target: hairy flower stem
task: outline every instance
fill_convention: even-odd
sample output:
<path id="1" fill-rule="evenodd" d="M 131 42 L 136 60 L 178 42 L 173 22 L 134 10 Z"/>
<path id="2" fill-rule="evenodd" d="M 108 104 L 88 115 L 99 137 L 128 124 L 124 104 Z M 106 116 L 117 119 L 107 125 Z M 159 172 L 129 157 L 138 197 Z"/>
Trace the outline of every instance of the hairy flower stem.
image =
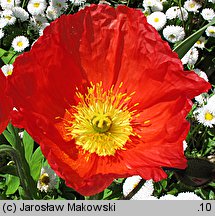
<path id="1" fill-rule="evenodd" d="M 26 199 L 36 199 L 35 185 L 32 178 L 29 176 L 27 171 L 26 170 L 26 164 L 24 163 L 22 158 L 20 154 L 17 150 L 10 146 L 6 145 L 1 145 L 0 148 L 0 154 L 3 153 L 9 155 L 14 161 L 16 165 L 17 169 L 18 176 L 20 177 L 20 181 L 24 191 L 25 191 Z"/>
<path id="2" fill-rule="evenodd" d="M 126 196 L 121 199 L 123 200 L 129 200 L 139 191 L 146 181 L 143 179 L 141 179 L 137 186 Z"/>
<path id="3" fill-rule="evenodd" d="M 30 169 L 25 157 L 25 152 L 23 144 L 19 137 L 18 132 L 13 126 L 14 125 L 9 124 L 8 127 L 8 129 L 15 139 L 12 147 L 8 145 L 0 145 L 0 155 L 1 153 L 5 153 L 10 156 L 11 156 L 14 161 L 16 165 L 18 175 L 20 179 L 21 184 L 25 192 L 26 198 L 27 199 L 37 199 L 37 191 L 36 184 L 33 179 L 30 173 Z"/>

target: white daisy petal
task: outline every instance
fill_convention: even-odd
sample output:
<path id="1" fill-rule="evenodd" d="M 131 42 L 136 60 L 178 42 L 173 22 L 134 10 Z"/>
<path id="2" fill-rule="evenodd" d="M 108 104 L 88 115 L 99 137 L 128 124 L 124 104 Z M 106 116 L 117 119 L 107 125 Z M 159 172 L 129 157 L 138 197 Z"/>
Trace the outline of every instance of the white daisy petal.
<path id="1" fill-rule="evenodd" d="M 206 20 L 210 22 L 215 16 L 215 13 L 213 9 L 211 8 L 204 8 L 201 13 L 202 17 Z"/>
<path id="2" fill-rule="evenodd" d="M 215 26 L 210 26 L 205 30 L 207 31 L 205 31 L 207 36 L 210 37 L 215 37 Z"/>
<path id="3" fill-rule="evenodd" d="M 154 190 L 153 181 L 151 180 L 147 180 L 140 190 L 132 197 L 132 200 L 144 200 L 149 198 L 153 199 L 155 199 L 151 197 Z M 131 176 L 133 177 L 128 177 L 125 181 L 123 185 L 123 195 L 126 196 L 135 188 L 142 178 L 139 176 Z"/>
<path id="4" fill-rule="evenodd" d="M 161 200 L 177 200 L 177 197 L 173 195 L 169 194 L 162 196 L 158 199 Z"/>
<path id="5" fill-rule="evenodd" d="M 202 200 L 202 198 L 201 198 L 194 193 L 192 192 L 181 192 L 183 193 L 179 193 L 177 196 L 177 200 Z"/>
<path id="6" fill-rule="evenodd" d="M 3 10 L 10 9 L 11 9 L 16 6 L 19 6 L 20 4 L 20 0 L 1 0 L 0 3 L 1 6 Z"/>
<path id="7" fill-rule="evenodd" d="M 196 110 L 197 115 L 196 117 L 198 121 L 199 122 L 205 126 L 208 127 L 213 127 L 215 124 L 215 113 L 214 102 L 211 106 L 211 104 L 208 104 Z"/>
<path id="8" fill-rule="evenodd" d="M 25 48 L 29 46 L 29 41 L 27 37 L 23 36 L 18 36 L 14 38 L 12 42 L 12 46 L 13 48 L 16 52 L 20 52 L 24 51 Z"/>
<path id="9" fill-rule="evenodd" d="M 166 26 L 163 30 L 163 35 L 166 40 L 172 43 L 178 42 L 184 39 L 185 35 L 185 33 L 183 27 L 179 26 L 168 25 L 170 26 Z"/>
<path id="10" fill-rule="evenodd" d="M 14 15 L 12 10 L 4 10 L 1 14 L 1 18 L 3 18 L 4 19 L 6 24 L 4 25 L 13 25 L 16 21 L 16 17 Z"/>
<path id="11" fill-rule="evenodd" d="M 162 12 L 157 12 L 159 11 L 155 12 L 154 12 L 148 16 L 147 17 L 147 22 L 152 25 L 155 29 L 159 31 L 160 30 L 163 28 L 166 23 L 166 15 Z"/>
<path id="12" fill-rule="evenodd" d="M 30 0 L 27 6 L 27 8 L 30 14 L 32 14 L 34 16 L 41 14 L 43 14 L 46 8 L 47 4 L 45 0 Z"/>
<path id="13" fill-rule="evenodd" d="M 13 65 L 11 64 L 7 64 L 3 66 L 2 65 L 1 69 L 5 76 L 7 76 L 12 75 L 13 69 Z"/>
<path id="14" fill-rule="evenodd" d="M 46 13 L 46 17 L 50 20 L 54 20 L 58 18 L 61 14 L 61 12 L 60 12 L 54 8 L 54 7 L 50 5 L 50 6 L 47 7 Z"/>
<path id="15" fill-rule="evenodd" d="M 49 191 L 55 188 L 55 187 L 57 183 L 57 176 L 55 172 L 49 167 L 42 167 L 40 176 L 37 184 L 37 188 L 41 191 L 43 191 L 47 193 Z"/>
<path id="16" fill-rule="evenodd" d="M 197 68 L 195 69 L 194 70 L 195 74 L 196 73 L 202 78 L 206 81 L 208 82 L 208 78 L 207 74 L 203 71 Z"/>
<path id="17" fill-rule="evenodd" d="M 29 16 L 29 15 L 23 8 L 19 7 L 13 7 L 12 10 L 15 17 L 19 19 L 23 22 L 27 20 L 28 20 Z"/>
<path id="18" fill-rule="evenodd" d="M 196 61 L 197 62 L 199 54 L 198 50 L 194 47 L 192 47 L 184 56 L 181 60 L 184 66 L 186 64 L 191 65 L 195 65 Z"/>
<path id="19" fill-rule="evenodd" d="M 193 0 L 188 0 L 184 2 L 184 8 L 189 12 L 193 12 L 194 13 L 198 12 L 198 9 L 202 7 L 201 4 L 200 4 Z"/>
<path id="20" fill-rule="evenodd" d="M 194 47 L 201 48 L 199 49 L 204 49 L 205 47 L 206 40 L 205 37 L 201 36 L 194 45 Z"/>
<path id="21" fill-rule="evenodd" d="M 77 6 L 79 6 L 85 3 L 87 1 L 85 0 L 70 0 L 70 2 Z"/>
<path id="22" fill-rule="evenodd" d="M 1 40 L 4 36 L 4 32 L 0 27 L 0 38 Z"/>

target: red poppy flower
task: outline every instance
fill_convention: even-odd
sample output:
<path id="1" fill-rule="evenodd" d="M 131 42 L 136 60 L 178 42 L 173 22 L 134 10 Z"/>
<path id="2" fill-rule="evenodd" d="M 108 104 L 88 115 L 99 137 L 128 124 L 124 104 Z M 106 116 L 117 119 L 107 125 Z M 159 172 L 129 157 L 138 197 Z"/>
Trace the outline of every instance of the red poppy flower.
<path id="1" fill-rule="evenodd" d="M 8 124 L 9 120 L 10 111 L 12 110 L 12 104 L 11 100 L 8 96 L 7 97 L 5 93 L 6 85 L 6 78 L 3 73 L 1 69 L 0 70 L 0 134 L 4 131 Z"/>
<path id="2" fill-rule="evenodd" d="M 67 184 L 84 195 L 92 195 L 103 190 L 116 178 L 140 175 L 145 179 L 153 179 L 157 182 L 167 176 L 161 167 L 174 167 L 182 169 L 186 167 L 186 160 L 183 153 L 182 141 L 186 138 L 189 128 L 189 124 L 185 119 L 191 107 L 191 98 L 210 88 L 210 84 L 206 82 L 193 72 L 185 72 L 176 53 L 173 53 L 167 43 L 162 41 L 156 30 L 148 24 L 142 12 L 121 5 L 115 9 L 106 5 L 92 5 L 73 15 L 63 16 L 52 23 L 34 45 L 30 52 L 25 53 L 16 59 L 13 74 L 10 78 L 8 92 L 13 98 L 16 107 L 22 116 L 22 125 L 41 146 L 42 151 L 51 166 L 61 178 L 65 179 Z"/>

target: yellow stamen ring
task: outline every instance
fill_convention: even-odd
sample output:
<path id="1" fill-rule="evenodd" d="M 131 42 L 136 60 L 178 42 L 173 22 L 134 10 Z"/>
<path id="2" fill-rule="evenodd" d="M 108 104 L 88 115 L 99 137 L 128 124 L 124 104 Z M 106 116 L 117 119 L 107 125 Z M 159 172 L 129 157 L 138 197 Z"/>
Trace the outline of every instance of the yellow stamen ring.
<path id="1" fill-rule="evenodd" d="M 126 142 L 130 140 L 130 136 L 138 136 L 133 130 L 131 123 L 134 116 L 138 116 L 135 114 L 136 110 L 131 111 L 132 108 L 138 105 L 137 103 L 132 107 L 128 108 L 128 105 L 134 92 L 130 94 L 124 93 L 119 92 L 122 84 L 118 87 L 118 90 L 114 91 L 114 86 L 112 86 L 110 90 L 105 91 L 102 86 L 102 82 L 95 85 L 91 83 L 91 87 L 88 88 L 88 92 L 84 95 L 77 91 L 76 95 L 79 99 L 79 102 L 77 106 L 73 106 L 70 110 L 66 110 L 67 114 L 69 113 L 71 118 L 70 120 L 64 118 L 65 124 L 65 128 L 67 132 L 66 136 L 72 137 L 76 141 L 77 148 L 81 148 L 84 152 L 95 153 L 100 156 L 111 156 L 115 154 L 117 150 L 125 150 L 124 145 L 125 147 Z"/>

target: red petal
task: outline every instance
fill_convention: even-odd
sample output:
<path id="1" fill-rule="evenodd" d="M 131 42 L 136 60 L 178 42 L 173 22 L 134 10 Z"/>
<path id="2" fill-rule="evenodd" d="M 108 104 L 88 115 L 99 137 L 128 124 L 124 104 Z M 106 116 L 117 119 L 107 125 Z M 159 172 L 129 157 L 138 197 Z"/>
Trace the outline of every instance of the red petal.
<path id="1" fill-rule="evenodd" d="M 0 133 L 2 133 L 5 129 L 6 128 L 9 121 L 9 118 L 10 112 L 12 109 L 12 103 L 9 97 L 7 97 L 5 92 L 6 84 L 6 78 L 3 74 L 0 68 Z"/>
<path id="2" fill-rule="evenodd" d="M 15 61 L 13 74 L 9 79 L 8 93 L 13 99 L 15 105 L 22 117 L 21 124 L 41 146 L 42 151 L 51 166 L 59 176 L 66 180 L 68 185 L 85 195 L 90 195 L 100 192 L 109 185 L 114 178 L 125 177 L 133 175 L 140 175 L 146 179 L 152 178 L 157 181 L 167 176 L 160 167 L 164 166 L 169 167 L 185 168 L 186 160 L 183 154 L 182 142 L 188 133 L 189 125 L 185 118 L 191 107 L 189 99 L 211 88 L 209 84 L 192 72 L 184 72 L 182 65 L 176 54 L 172 52 L 166 42 L 162 41 L 157 31 L 148 24 L 142 12 L 122 6 L 115 9 L 106 5 L 93 5 L 73 15 L 63 16 L 52 23 L 45 30 L 43 36 L 38 39 L 31 51 L 20 56 Z M 143 138 L 131 137 L 132 142 L 125 143 L 125 150 L 118 150 L 114 156 L 99 157 L 98 155 L 85 153 L 75 144 L 75 140 L 64 139 L 63 135 L 62 120 L 66 110 L 77 104 L 76 91 L 85 92 L 89 82 L 97 83 L 102 81 L 105 89 L 109 89 L 114 83 L 116 92 L 123 81 L 121 92 L 130 94 L 136 91 L 129 105 L 140 103 L 137 107 L 140 117 L 136 122 L 134 129 Z M 145 123 L 150 120 L 149 124 Z"/>

